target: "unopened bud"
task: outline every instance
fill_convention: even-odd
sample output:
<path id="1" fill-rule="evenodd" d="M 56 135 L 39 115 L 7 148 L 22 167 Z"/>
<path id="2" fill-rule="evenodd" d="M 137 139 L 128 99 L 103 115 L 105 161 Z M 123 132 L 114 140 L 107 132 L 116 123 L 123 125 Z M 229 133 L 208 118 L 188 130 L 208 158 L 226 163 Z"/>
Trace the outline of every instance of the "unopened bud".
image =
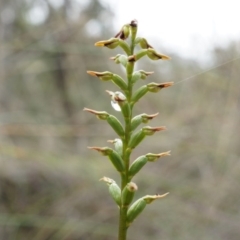
<path id="1" fill-rule="evenodd" d="M 134 221 L 139 214 L 143 211 L 147 204 L 145 200 L 142 198 L 139 199 L 132 204 L 128 210 L 127 215 L 127 220 L 128 226 Z"/>
<path id="2" fill-rule="evenodd" d="M 127 184 L 123 190 L 122 195 L 122 206 L 126 208 L 127 208 L 130 203 L 132 202 L 134 195 L 138 188 L 136 184 L 132 182 L 131 182 Z"/>
<path id="3" fill-rule="evenodd" d="M 169 194 L 169 192 L 166 193 L 161 195 L 160 194 L 152 195 L 147 195 L 142 198 L 146 201 L 147 204 L 153 203 L 152 202 L 157 199 L 163 198 Z"/>
<path id="4" fill-rule="evenodd" d="M 141 37 L 136 37 L 134 43 L 135 45 L 139 44 L 142 39 Z"/>
<path id="5" fill-rule="evenodd" d="M 147 88 L 149 92 L 153 92 L 155 93 L 160 91 L 161 89 L 169 87 L 173 85 L 175 83 L 171 82 L 168 82 L 164 83 L 159 83 L 161 84 L 157 83 L 151 83 L 147 84 Z"/>
<path id="6" fill-rule="evenodd" d="M 120 188 L 114 180 L 106 177 L 104 177 L 99 181 L 104 181 L 109 187 L 109 192 L 113 199 L 117 204 L 119 207 L 121 204 L 121 190 Z"/>
<path id="7" fill-rule="evenodd" d="M 95 46 L 103 47 L 107 47 L 111 49 L 113 49 L 117 47 L 119 45 L 120 39 L 116 38 L 110 38 L 112 39 L 100 41 L 95 43 Z"/>
<path id="8" fill-rule="evenodd" d="M 166 127 L 165 126 L 155 127 L 145 126 L 147 127 L 143 127 L 142 130 L 144 134 L 150 136 L 154 134 L 154 133 L 159 131 L 166 130 Z"/>
<path id="9" fill-rule="evenodd" d="M 170 156 L 170 151 L 166 151 L 168 152 L 164 152 L 157 154 L 155 154 L 149 153 L 145 155 L 147 159 L 148 160 L 146 161 L 153 162 L 162 157 L 166 156 Z"/>
<path id="10" fill-rule="evenodd" d="M 109 157 L 110 160 L 117 170 L 118 171 L 121 173 L 124 172 L 125 166 L 124 168 L 124 163 L 121 157 L 117 152 L 110 148 L 106 147 L 101 148 L 99 147 L 89 147 L 89 149 L 91 149 L 96 150 L 104 155 Z"/>
<path id="11" fill-rule="evenodd" d="M 84 108 L 83 110 L 89 112 L 93 114 L 95 114 L 96 117 L 101 120 L 106 120 L 109 116 L 109 114 L 107 112 L 103 111 L 96 111 L 88 108 Z"/>
<path id="12" fill-rule="evenodd" d="M 127 218 L 128 226 L 134 221 L 139 214 L 143 211 L 147 204 L 149 204 L 155 200 L 158 199 L 162 198 L 169 194 L 170 193 L 166 193 L 162 195 L 157 194 L 155 195 L 147 195 L 139 199 L 132 204 L 128 210 L 127 214 Z"/>
<path id="13" fill-rule="evenodd" d="M 141 79 L 145 80 L 146 78 L 147 77 L 155 72 L 147 72 L 143 70 L 139 70 L 139 71 L 141 74 Z"/>
<path id="14" fill-rule="evenodd" d="M 129 45 L 124 41 L 120 39 L 119 40 L 119 46 L 124 50 L 127 55 L 130 55 L 131 53 L 131 51 Z"/>
<path id="15" fill-rule="evenodd" d="M 123 138 L 125 134 L 123 127 L 119 120 L 114 116 L 113 115 L 109 115 L 109 118 L 108 116 L 107 121 L 109 124 L 114 130 L 118 135 L 119 137 Z"/>
<path id="16" fill-rule="evenodd" d="M 108 81 L 112 79 L 113 73 L 107 71 L 103 72 L 87 71 L 88 74 L 92 76 L 95 76 L 104 81 Z"/>
<path id="17" fill-rule="evenodd" d="M 113 83 L 114 83 L 120 88 L 124 91 L 128 89 L 126 88 L 128 88 L 126 83 L 119 75 L 115 74 L 113 74 L 112 79 Z"/>
<path id="18" fill-rule="evenodd" d="M 159 113 L 154 113 L 156 114 L 147 115 L 149 114 L 142 114 L 142 122 L 144 123 L 148 123 L 149 120 L 151 120 L 156 117 Z"/>
<path id="19" fill-rule="evenodd" d="M 127 39 L 129 35 L 130 29 L 130 28 L 129 24 L 125 24 L 120 31 L 121 32 L 118 32 L 115 36 L 115 38 L 119 38 L 118 37 L 123 40 Z"/>
<path id="20" fill-rule="evenodd" d="M 140 99 L 148 92 L 148 88 L 147 85 L 143 85 L 145 86 L 140 87 L 134 94 L 132 98 L 132 102 L 135 103 Z"/>
<path id="21" fill-rule="evenodd" d="M 140 39 L 139 43 L 141 47 L 141 48 L 145 49 L 152 48 L 153 50 L 153 47 L 149 44 L 145 38 L 141 38 L 141 41 Z"/>
<path id="22" fill-rule="evenodd" d="M 127 89 L 127 85 L 126 83 L 119 75 L 115 74 L 112 73 L 107 71 L 103 72 L 87 71 L 88 74 L 92 76 L 95 76 L 104 81 L 108 81 L 110 80 L 123 90 L 125 91 Z"/>
<path id="23" fill-rule="evenodd" d="M 155 72 L 148 72 L 141 70 L 134 72 L 132 76 L 131 82 L 134 83 L 138 80 L 140 79 L 144 79 L 142 80 L 146 79 L 146 77 L 154 73 Z"/>
<path id="24" fill-rule="evenodd" d="M 138 71 L 134 72 L 132 75 L 131 82 L 134 83 L 140 79 L 141 77 L 141 73 Z"/>
<path id="25" fill-rule="evenodd" d="M 131 124 L 131 131 L 134 131 L 142 122 L 142 114 L 140 115 L 138 115 L 133 118 L 132 117 Z"/>
<path id="26" fill-rule="evenodd" d="M 106 120 L 116 133 L 122 138 L 124 137 L 125 133 L 122 125 L 118 119 L 115 116 L 111 115 L 104 111 L 96 111 L 91 109 L 85 108 L 84 107 L 84 111 L 87 111 L 96 115 L 97 118 L 102 120 Z"/>
<path id="27" fill-rule="evenodd" d="M 159 158 L 164 156 L 168 156 L 170 155 L 170 151 L 166 152 L 164 152 L 159 154 L 155 154 L 149 153 L 145 155 L 138 157 L 131 165 L 129 169 L 128 175 L 130 179 L 138 173 L 147 162 L 153 162 L 157 160 Z"/>
<path id="28" fill-rule="evenodd" d="M 118 53 L 115 57 L 111 57 L 110 59 L 116 61 L 114 62 L 118 64 L 121 63 L 125 68 L 126 66 L 126 65 L 128 61 L 128 60 L 127 56 L 119 54 Z"/>
<path id="29" fill-rule="evenodd" d="M 158 53 L 152 48 L 148 48 L 147 51 L 148 49 L 148 54 L 147 52 L 148 57 L 152 60 L 160 60 L 158 59 L 164 60 L 168 60 L 172 59 L 168 56 L 163 54 Z"/>
<path id="30" fill-rule="evenodd" d="M 111 140 L 109 140 L 107 141 L 113 144 L 114 144 L 115 149 L 118 153 L 121 157 L 122 156 L 123 144 L 121 139 L 115 138 L 117 139 Z"/>
<path id="31" fill-rule="evenodd" d="M 132 40 L 135 40 L 137 32 L 138 23 L 136 19 L 135 19 L 133 20 L 132 20 L 130 24 L 131 34 Z"/>
<path id="32" fill-rule="evenodd" d="M 141 156 L 136 159 L 131 165 L 129 169 L 128 175 L 130 180 L 131 178 L 132 180 L 132 177 L 136 175 L 148 161 L 147 157 L 144 155 L 145 156 Z"/>
<path id="33" fill-rule="evenodd" d="M 150 120 L 151 120 L 158 115 L 158 113 L 150 115 L 143 113 L 145 114 L 141 114 L 134 117 L 131 122 L 131 129 L 132 131 L 136 129 L 141 123 L 146 123 Z"/>
<path id="34" fill-rule="evenodd" d="M 144 139 L 146 135 L 142 130 L 141 128 L 140 130 L 132 135 L 129 142 L 129 148 L 132 149 L 133 149 Z"/>

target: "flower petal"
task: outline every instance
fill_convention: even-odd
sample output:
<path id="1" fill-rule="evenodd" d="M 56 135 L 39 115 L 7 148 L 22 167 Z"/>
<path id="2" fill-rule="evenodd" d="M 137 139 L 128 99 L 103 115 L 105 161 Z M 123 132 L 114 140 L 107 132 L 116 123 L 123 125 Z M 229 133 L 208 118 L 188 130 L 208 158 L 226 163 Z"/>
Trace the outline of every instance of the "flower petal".
<path id="1" fill-rule="evenodd" d="M 112 107 L 117 111 L 121 111 L 121 109 L 118 103 L 117 102 L 112 100 L 111 103 Z"/>

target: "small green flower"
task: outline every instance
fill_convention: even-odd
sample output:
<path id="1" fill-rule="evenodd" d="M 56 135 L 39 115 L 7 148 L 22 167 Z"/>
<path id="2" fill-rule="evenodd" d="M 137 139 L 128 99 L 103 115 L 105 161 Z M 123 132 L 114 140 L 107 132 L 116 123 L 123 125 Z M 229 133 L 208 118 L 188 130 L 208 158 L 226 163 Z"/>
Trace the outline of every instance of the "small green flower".
<path id="1" fill-rule="evenodd" d="M 153 48 L 147 41 L 145 38 L 141 38 L 141 41 L 140 39 L 139 43 L 142 49 L 143 48 L 144 49 Z"/>
<path id="2" fill-rule="evenodd" d="M 120 188 L 114 180 L 106 177 L 104 177 L 99 180 L 99 181 L 103 181 L 109 186 L 109 190 L 110 194 L 111 195 L 113 199 L 118 205 L 119 207 L 121 204 L 121 190 Z"/>
<path id="3" fill-rule="evenodd" d="M 134 83 L 138 80 L 140 79 L 145 80 L 146 78 L 147 77 L 155 72 L 147 72 L 143 70 L 138 70 L 140 71 L 135 71 L 132 76 L 131 82 Z"/>
<path id="4" fill-rule="evenodd" d="M 128 225 L 130 225 L 142 211 L 143 211 L 147 204 L 149 204 L 155 200 L 158 199 L 162 198 L 168 195 L 170 193 L 164 193 L 166 194 L 158 195 L 160 194 L 152 195 L 147 195 L 139 199 L 132 204 L 128 210 L 127 215 L 127 217 Z"/>
<path id="5" fill-rule="evenodd" d="M 92 76 L 95 76 L 104 81 L 108 81 L 112 79 L 113 73 L 107 71 L 103 72 L 89 71 L 87 71 L 88 74 Z"/>
<path id="6" fill-rule="evenodd" d="M 119 44 L 119 39 L 117 38 L 111 38 L 108 40 L 103 40 L 95 43 L 95 46 L 102 47 L 107 47 L 111 49 L 112 49 L 116 48 Z"/>
<path id="7" fill-rule="evenodd" d="M 129 24 L 125 24 L 122 28 L 115 36 L 115 38 L 119 38 L 123 40 L 127 39 L 129 35 L 130 31 L 130 26 Z"/>
<path id="8" fill-rule="evenodd" d="M 170 60 L 171 58 L 169 56 L 162 54 L 156 52 L 155 49 L 151 48 L 148 48 L 148 52 L 147 53 L 148 57 L 152 60 L 160 60 L 158 59 L 165 60 Z"/>
<path id="9" fill-rule="evenodd" d="M 126 67 L 128 60 L 128 58 L 124 55 L 118 54 L 114 57 L 111 57 L 110 59 L 115 61 L 115 63 L 119 64 L 120 63 L 125 67 Z"/>
<path id="10" fill-rule="evenodd" d="M 153 92 L 155 93 L 160 91 L 161 89 L 169 87 L 173 85 L 175 83 L 171 82 L 167 82 L 163 83 L 159 83 L 161 84 L 157 83 L 151 83 L 147 84 L 147 88 L 149 92 Z"/>
<path id="11" fill-rule="evenodd" d="M 124 208 L 128 207 L 128 206 L 132 201 L 136 191 L 138 190 L 138 188 L 136 184 L 132 182 L 129 182 L 125 187 L 122 192 L 122 204 Z"/>
<path id="12" fill-rule="evenodd" d="M 116 92 L 114 92 L 106 90 L 106 91 L 111 97 L 111 104 L 113 108 L 117 111 L 121 111 L 121 107 L 119 105 L 120 102 L 126 101 L 126 98 L 124 94 L 118 91 Z"/>
<path id="13" fill-rule="evenodd" d="M 125 167 L 124 164 L 122 157 L 115 151 L 112 149 L 108 147 L 89 147 L 87 148 L 92 149 L 97 151 L 101 153 L 102 155 L 110 157 L 109 158 L 109 159 L 112 163 L 118 172 L 119 171 L 120 173 L 124 172 Z"/>
<path id="14" fill-rule="evenodd" d="M 114 144 L 115 149 L 122 157 L 123 144 L 122 140 L 118 138 L 117 138 L 113 140 L 108 140 L 108 142 Z"/>

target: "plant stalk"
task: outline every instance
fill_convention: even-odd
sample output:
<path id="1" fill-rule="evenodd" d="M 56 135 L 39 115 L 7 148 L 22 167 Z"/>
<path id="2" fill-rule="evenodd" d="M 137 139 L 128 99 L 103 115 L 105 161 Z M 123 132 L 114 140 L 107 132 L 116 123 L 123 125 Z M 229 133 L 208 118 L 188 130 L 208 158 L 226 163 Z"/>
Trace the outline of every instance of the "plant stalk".
<path id="1" fill-rule="evenodd" d="M 127 184 L 129 180 L 128 179 L 128 174 L 130 158 L 130 154 L 127 152 L 128 146 L 129 141 L 131 137 L 131 124 L 132 114 L 132 110 L 131 108 L 131 113 L 129 117 L 124 119 L 125 121 L 125 138 L 123 142 L 123 158 L 125 165 L 125 173 L 121 175 L 121 192 Z M 125 206 L 121 205 L 120 207 L 119 214 L 119 231 L 118 240 L 126 240 L 127 238 L 127 228 L 128 230 L 127 221 L 127 215 L 128 207 L 130 206 Z M 127 99 L 129 104 L 130 104 L 132 95 L 132 86 L 131 82 L 132 74 L 134 70 L 134 64 L 133 62 L 132 70 L 130 75 L 126 72 L 128 83 L 127 82 L 128 88 L 128 94 Z M 134 53 L 134 40 L 132 39 L 130 47 L 132 56 Z"/>

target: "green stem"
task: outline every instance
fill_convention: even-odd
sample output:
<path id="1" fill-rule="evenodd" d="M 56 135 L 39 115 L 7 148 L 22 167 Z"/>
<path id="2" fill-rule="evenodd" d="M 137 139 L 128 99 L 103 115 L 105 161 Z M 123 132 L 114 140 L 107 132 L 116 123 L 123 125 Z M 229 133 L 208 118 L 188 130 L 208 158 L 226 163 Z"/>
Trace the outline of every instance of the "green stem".
<path id="1" fill-rule="evenodd" d="M 128 144 L 131 137 L 131 128 L 132 110 L 129 118 L 125 118 L 125 138 L 123 142 L 123 158 L 125 165 L 125 173 L 121 175 L 121 189 L 122 191 L 129 181 L 128 178 L 128 174 L 130 158 L 130 154 L 128 151 Z M 127 216 L 128 206 L 122 206 L 121 204 L 119 212 L 119 231 L 118 240 L 126 240 L 127 238 L 127 228 L 128 230 L 127 221 Z M 132 86 L 131 81 L 132 75 L 134 68 L 134 62 L 133 64 L 131 74 L 127 73 L 128 83 L 128 92 L 127 99 L 129 104 L 131 103 L 132 93 Z M 134 53 L 134 39 L 132 39 L 130 46 L 132 56 Z"/>

